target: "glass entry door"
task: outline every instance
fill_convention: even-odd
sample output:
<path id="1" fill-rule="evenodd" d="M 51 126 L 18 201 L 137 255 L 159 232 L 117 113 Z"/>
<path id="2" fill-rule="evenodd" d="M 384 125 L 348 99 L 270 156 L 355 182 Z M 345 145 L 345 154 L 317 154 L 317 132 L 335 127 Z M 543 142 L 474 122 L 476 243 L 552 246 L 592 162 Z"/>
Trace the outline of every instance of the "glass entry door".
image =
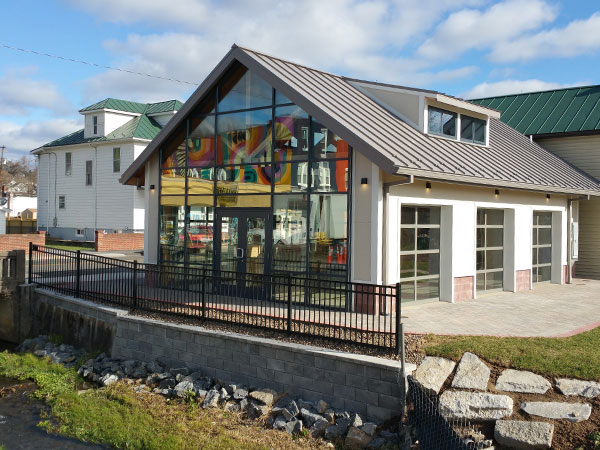
<path id="1" fill-rule="evenodd" d="M 268 210 L 222 210 L 217 213 L 216 232 L 217 252 L 215 264 L 215 270 L 220 272 L 221 284 L 225 286 L 236 286 L 236 295 L 250 294 L 247 290 L 262 289 L 265 285 L 263 275 L 270 273 L 270 254 L 272 238 L 272 230 Z"/>

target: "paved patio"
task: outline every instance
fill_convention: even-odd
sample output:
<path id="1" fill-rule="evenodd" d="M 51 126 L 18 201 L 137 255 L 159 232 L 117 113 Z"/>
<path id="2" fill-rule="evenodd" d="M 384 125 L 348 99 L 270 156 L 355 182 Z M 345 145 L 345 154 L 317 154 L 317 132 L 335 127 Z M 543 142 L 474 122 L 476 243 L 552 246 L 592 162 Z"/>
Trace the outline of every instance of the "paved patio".
<path id="1" fill-rule="evenodd" d="M 423 304 L 403 305 L 402 316 L 406 332 L 419 333 L 484 335 L 529 337 L 534 336 L 544 336 L 548 337 L 569 336 L 600 326 L 600 280 L 575 279 L 572 285 L 545 284 L 536 286 L 530 292 L 514 293 L 502 292 L 483 296 L 475 300 L 452 304 L 443 302 Z"/>

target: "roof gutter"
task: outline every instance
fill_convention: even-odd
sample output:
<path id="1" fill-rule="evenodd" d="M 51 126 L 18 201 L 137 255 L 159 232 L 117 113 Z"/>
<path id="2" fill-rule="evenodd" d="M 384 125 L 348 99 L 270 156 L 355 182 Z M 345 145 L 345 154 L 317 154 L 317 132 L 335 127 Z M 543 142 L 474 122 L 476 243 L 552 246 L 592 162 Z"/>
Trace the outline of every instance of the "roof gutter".
<path id="1" fill-rule="evenodd" d="M 569 195 L 600 196 L 600 184 L 597 190 L 566 188 L 555 186 L 546 186 L 536 185 L 519 182 L 514 182 L 502 180 L 489 180 L 467 175 L 448 174 L 417 169 L 409 169 L 399 166 L 395 166 L 395 174 L 400 175 L 411 175 L 419 179 L 435 180 L 446 183 L 472 185 L 482 187 L 500 187 L 509 189 L 550 193 Z"/>

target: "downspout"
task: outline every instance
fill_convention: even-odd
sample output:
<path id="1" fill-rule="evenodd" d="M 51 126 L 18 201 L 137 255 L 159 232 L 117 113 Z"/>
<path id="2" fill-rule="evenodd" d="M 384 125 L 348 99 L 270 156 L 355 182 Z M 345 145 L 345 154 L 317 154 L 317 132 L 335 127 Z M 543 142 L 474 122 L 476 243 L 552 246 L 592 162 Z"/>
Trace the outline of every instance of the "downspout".
<path id="1" fill-rule="evenodd" d="M 382 266 L 384 267 L 383 274 L 383 284 L 385 285 L 389 284 L 388 276 L 387 263 L 387 230 L 388 200 L 390 187 L 394 186 L 410 184 L 414 184 L 414 176 L 410 174 L 406 180 L 384 183 L 383 184 L 383 209 L 382 213 L 383 218 L 382 229 L 382 258 L 383 262 Z"/>
<path id="2" fill-rule="evenodd" d="M 96 237 L 97 225 L 97 185 L 98 181 L 97 176 L 97 144 L 90 143 L 89 145 L 94 148 L 94 152 L 93 175 L 92 184 L 94 188 L 94 222 L 93 241 Z"/>
<path id="3" fill-rule="evenodd" d="M 565 282 L 568 284 L 572 284 L 572 269 L 573 271 L 572 263 L 573 265 L 572 258 L 572 199 L 568 197 L 567 202 L 567 264 L 568 268 L 567 275 Z"/>

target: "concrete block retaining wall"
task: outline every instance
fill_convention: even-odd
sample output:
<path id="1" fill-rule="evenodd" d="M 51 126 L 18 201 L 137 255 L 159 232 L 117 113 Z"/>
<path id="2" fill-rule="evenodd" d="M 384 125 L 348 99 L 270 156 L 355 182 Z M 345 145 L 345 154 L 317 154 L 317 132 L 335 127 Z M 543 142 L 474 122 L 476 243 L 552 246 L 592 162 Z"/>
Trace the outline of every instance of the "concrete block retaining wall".
<path id="1" fill-rule="evenodd" d="M 401 409 L 401 389 L 400 362 L 269 339 L 211 330 L 196 326 L 175 324 L 129 315 L 127 311 L 103 306 L 36 288 L 38 310 L 42 304 L 51 304 L 55 313 L 66 310 L 88 317 L 94 326 L 113 332 L 110 352 L 113 357 L 146 361 L 157 359 L 172 367 L 186 366 L 194 370 L 199 370 L 222 381 L 244 384 L 254 387 L 265 387 L 299 396 L 309 401 L 324 400 L 336 408 L 357 412 L 371 420 L 382 421 L 399 414 Z"/>

